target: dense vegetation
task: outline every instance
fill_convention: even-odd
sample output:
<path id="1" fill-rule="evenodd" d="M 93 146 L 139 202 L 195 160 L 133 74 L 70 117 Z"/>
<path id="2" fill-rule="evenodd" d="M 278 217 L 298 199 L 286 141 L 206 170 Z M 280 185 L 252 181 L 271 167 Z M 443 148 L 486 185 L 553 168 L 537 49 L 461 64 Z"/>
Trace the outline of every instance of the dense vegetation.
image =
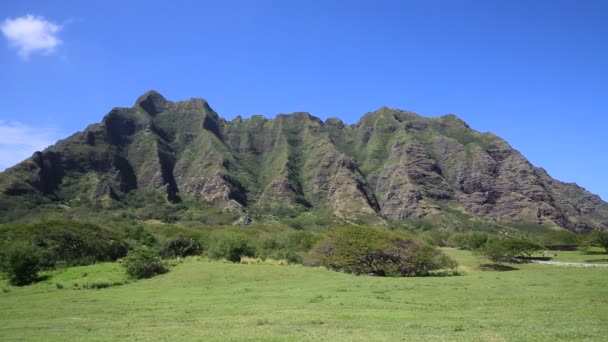
<path id="1" fill-rule="evenodd" d="M 519 226 L 459 226 L 435 224 L 429 221 L 405 221 L 380 228 L 371 228 L 365 225 L 349 224 L 336 220 L 322 211 L 313 212 L 296 208 L 277 209 L 252 213 L 257 221 L 246 227 L 236 227 L 223 224 L 213 225 L 199 221 L 162 222 L 158 220 L 136 220 L 128 213 L 134 210 L 154 212 L 153 208 L 144 206 L 138 209 L 131 207 L 116 210 L 112 215 L 106 217 L 104 210 L 98 217 L 92 212 L 86 215 L 94 223 L 63 219 L 65 212 L 49 216 L 58 218 L 40 221 L 6 224 L 0 225 L 0 269 L 16 284 L 27 284 L 39 280 L 39 271 L 118 260 L 146 246 L 153 255 L 166 259 L 180 259 L 190 256 L 200 256 L 211 259 L 239 262 L 244 258 L 253 258 L 260 261 L 275 260 L 287 263 L 320 266 L 349 273 L 394 276 L 408 276 L 427 275 L 439 269 L 448 269 L 454 266 L 435 247 L 453 247 L 474 251 L 496 264 L 512 262 L 515 257 L 524 257 L 541 250 L 568 250 L 598 246 L 605 248 L 604 233 L 595 231 L 581 236 L 564 230 L 539 230 L 535 227 Z M 222 216 L 212 207 L 201 206 L 198 213 L 187 209 L 194 216 L 202 215 L 214 222 L 214 215 Z M 142 277 L 148 277 L 161 272 L 161 264 L 154 261 Z M 181 210 L 179 205 L 160 200 L 159 206 Z M 465 217 L 459 222 L 468 222 Z M 141 277 L 133 273 L 134 278 Z"/>
<path id="2" fill-rule="evenodd" d="M 40 259 L 40 267 L 48 268 L 88 264 L 105 261 L 113 261 L 126 255 L 128 244 L 123 236 L 94 224 L 72 221 L 43 221 L 38 223 L 28 224 L 22 224 L 0 225 L 0 259 L 3 250 L 7 250 L 16 245 L 30 245 L 31 249 L 35 250 Z"/>
<path id="3" fill-rule="evenodd" d="M 248 214 L 254 222 L 242 228 L 231 224 L 239 216 L 205 203 L 173 203 L 153 194 L 144 202 L 136 191 L 122 202 L 113 202 L 112 206 L 72 207 L 49 203 L 37 207 L 38 215 L 20 217 L 11 223 L 0 224 L 0 270 L 12 278 L 14 284 L 25 284 L 37 281 L 39 271 L 118 260 L 125 257 L 128 252 L 146 246 L 166 260 L 200 255 L 213 260 L 241 261 L 245 257 L 263 261 L 269 259 L 298 264 L 321 265 L 332 269 L 355 274 L 397 275 L 401 276 L 426 275 L 442 268 L 450 268 L 450 263 L 434 247 L 453 247 L 474 251 L 494 263 L 512 262 L 511 258 L 524 256 L 529 252 L 543 250 L 570 250 L 587 246 L 606 246 L 604 232 L 596 231 L 582 235 L 559 229 L 542 229 L 537 225 L 485 223 L 463 213 L 443 208 L 451 221 L 435 221 L 428 219 L 391 222 L 378 228 L 364 228 L 377 222 L 362 219 L 350 220 L 336 218 L 331 211 L 300 207 L 251 207 Z M 371 264 L 359 265 L 353 262 L 357 255 L 351 254 L 356 249 L 370 251 Z M 353 244 L 351 250 L 335 243 L 349 239 Z M 10 258 L 17 251 L 27 251 L 28 257 Z M 336 253 L 320 258 L 324 249 Z M 24 260 L 20 266 L 11 260 Z M 346 239 L 338 239 L 341 233 Z"/>

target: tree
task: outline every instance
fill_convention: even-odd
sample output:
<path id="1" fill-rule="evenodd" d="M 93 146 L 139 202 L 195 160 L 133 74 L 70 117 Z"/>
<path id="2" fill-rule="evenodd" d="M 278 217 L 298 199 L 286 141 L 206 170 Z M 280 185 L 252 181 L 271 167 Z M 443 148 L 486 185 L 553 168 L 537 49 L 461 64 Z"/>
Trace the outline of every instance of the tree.
<path id="1" fill-rule="evenodd" d="M 501 264 L 502 262 L 509 261 L 509 255 L 508 251 L 505 246 L 500 242 L 504 240 L 491 240 L 486 243 L 483 247 L 478 250 L 478 253 L 486 258 L 490 261 L 495 264 Z"/>
<path id="2" fill-rule="evenodd" d="M 545 249 L 544 246 L 529 240 L 521 238 L 509 238 L 500 242 L 507 249 L 509 258 L 523 257 L 529 257 L 535 252 Z"/>
<path id="3" fill-rule="evenodd" d="M 595 230 L 597 231 L 593 231 L 587 235 L 587 239 L 588 243 L 592 245 L 597 246 L 604 248 L 606 253 L 608 253 L 608 231 L 601 230 Z"/>
<path id="4" fill-rule="evenodd" d="M 383 229 L 367 227 L 353 226 L 338 229 L 332 233 L 325 239 L 319 242 L 307 255 L 304 264 L 310 266 L 323 266 L 330 269 L 343 271 L 355 274 L 368 274 L 380 276 L 413 276 L 428 275 L 431 271 L 444 268 L 454 268 L 456 264 L 437 249 L 421 241 L 412 239 Z"/>
<path id="5" fill-rule="evenodd" d="M 40 265 L 41 261 L 39 256 L 38 251 L 35 247 L 28 245 L 16 245 L 7 251 L 5 263 L 5 270 L 9 278 L 9 282 L 13 285 L 20 286 L 26 285 L 31 283 L 38 279 L 38 272 L 40 269 Z"/>
<path id="6" fill-rule="evenodd" d="M 147 246 L 141 246 L 136 249 L 128 253 L 126 257 L 124 258 L 122 263 L 125 268 L 128 275 L 136 279 L 149 278 L 155 275 L 165 273 L 167 272 L 167 268 L 163 264 L 158 251 Z"/>
<path id="7" fill-rule="evenodd" d="M 490 240 L 481 248 L 479 249 L 479 253 L 495 264 L 499 264 L 503 262 L 510 262 L 513 258 L 520 257 L 529 257 L 534 252 L 545 249 L 544 247 L 534 242 L 528 240 L 517 238 L 508 238 Z"/>

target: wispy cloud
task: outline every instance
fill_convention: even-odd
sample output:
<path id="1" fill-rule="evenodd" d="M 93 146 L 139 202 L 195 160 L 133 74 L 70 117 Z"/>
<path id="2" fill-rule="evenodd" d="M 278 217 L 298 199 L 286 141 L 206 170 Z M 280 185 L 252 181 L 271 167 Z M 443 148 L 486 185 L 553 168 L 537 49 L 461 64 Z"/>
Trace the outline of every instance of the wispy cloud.
<path id="1" fill-rule="evenodd" d="M 55 129 L 45 128 L 39 128 L 31 127 L 19 122 L 12 122 L 0 120 L 0 171 L 5 169 L 31 156 L 36 151 L 40 151 L 52 144 L 57 140 L 58 133 Z"/>
<path id="2" fill-rule="evenodd" d="M 57 35 L 63 26 L 47 21 L 42 16 L 25 15 L 14 19 L 10 18 L 5 19 L 1 25 L 0 29 L 9 42 L 11 46 L 16 48 L 20 57 L 26 61 L 32 53 L 39 52 L 45 54 L 49 54 L 55 51 L 62 42 Z"/>

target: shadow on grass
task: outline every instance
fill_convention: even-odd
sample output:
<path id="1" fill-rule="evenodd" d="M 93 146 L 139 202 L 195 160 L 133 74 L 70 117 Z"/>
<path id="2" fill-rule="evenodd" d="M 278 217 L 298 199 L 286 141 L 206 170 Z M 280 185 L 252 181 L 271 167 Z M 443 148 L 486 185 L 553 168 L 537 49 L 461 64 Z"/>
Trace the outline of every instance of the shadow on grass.
<path id="1" fill-rule="evenodd" d="M 581 253 L 583 255 L 605 255 L 608 254 L 604 251 L 598 251 L 582 250 Z"/>
<path id="2" fill-rule="evenodd" d="M 482 264 L 478 266 L 479 269 L 483 271 L 501 271 L 499 272 L 507 271 L 511 271 L 518 270 L 518 268 L 500 264 Z"/>
<path id="3" fill-rule="evenodd" d="M 47 281 L 47 280 L 51 279 L 51 275 L 46 274 L 44 275 L 39 275 L 34 282 L 34 283 L 37 282 Z"/>
<path id="4" fill-rule="evenodd" d="M 445 270 L 433 271 L 427 275 L 423 275 L 426 277 L 444 277 L 461 276 L 466 275 L 466 273 L 458 270 L 456 269 L 452 269 L 448 270 Z"/>
<path id="5" fill-rule="evenodd" d="M 553 259 L 552 257 L 522 257 L 520 256 L 512 260 L 516 261 L 518 263 L 526 263 L 526 262 L 538 260 L 543 261 L 549 261 Z"/>
<path id="6" fill-rule="evenodd" d="M 608 263 L 608 258 L 604 259 L 594 259 L 586 260 L 583 262 L 588 263 Z"/>
<path id="7" fill-rule="evenodd" d="M 34 284 L 40 282 L 46 281 L 52 278 L 50 277 L 52 276 L 44 274 L 46 275 L 39 275 L 34 279 L 32 279 L 28 281 L 23 281 L 19 282 L 9 280 L 9 284 L 13 286 L 21 287 Z"/>

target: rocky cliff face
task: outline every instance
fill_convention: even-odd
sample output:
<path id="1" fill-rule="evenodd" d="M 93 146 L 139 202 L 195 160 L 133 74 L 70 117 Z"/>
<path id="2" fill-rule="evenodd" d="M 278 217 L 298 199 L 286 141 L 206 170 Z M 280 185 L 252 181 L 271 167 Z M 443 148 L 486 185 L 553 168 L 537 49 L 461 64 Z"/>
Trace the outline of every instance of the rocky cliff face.
<path id="1" fill-rule="evenodd" d="M 168 201 L 178 202 L 185 198 L 208 202 L 231 211 L 245 212 L 248 206 L 329 207 L 340 217 L 374 216 L 388 220 L 417 219 L 442 214 L 442 208 L 449 207 L 490 220 L 560 226 L 571 230 L 608 229 L 608 204 L 575 184 L 566 184 L 553 179 L 542 169 L 535 167 L 503 140 L 489 133 L 479 134 L 453 115 L 436 118 L 424 118 L 413 113 L 384 107 L 365 115 L 357 124 L 348 125 L 334 118 L 323 121 L 307 113 L 281 114 L 274 119 L 257 116 L 229 121 L 221 119 L 202 98 L 172 103 L 154 91 L 142 95 L 132 108 L 115 108 L 106 115 L 100 124 L 95 124 L 16 165 L 0 175 L 0 191 L 5 199 L 16 201 L 29 194 L 38 194 L 55 201 L 69 202 L 84 196 L 93 200 L 119 200 L 131 191 L 150 191 L 162 193 Z"/>

